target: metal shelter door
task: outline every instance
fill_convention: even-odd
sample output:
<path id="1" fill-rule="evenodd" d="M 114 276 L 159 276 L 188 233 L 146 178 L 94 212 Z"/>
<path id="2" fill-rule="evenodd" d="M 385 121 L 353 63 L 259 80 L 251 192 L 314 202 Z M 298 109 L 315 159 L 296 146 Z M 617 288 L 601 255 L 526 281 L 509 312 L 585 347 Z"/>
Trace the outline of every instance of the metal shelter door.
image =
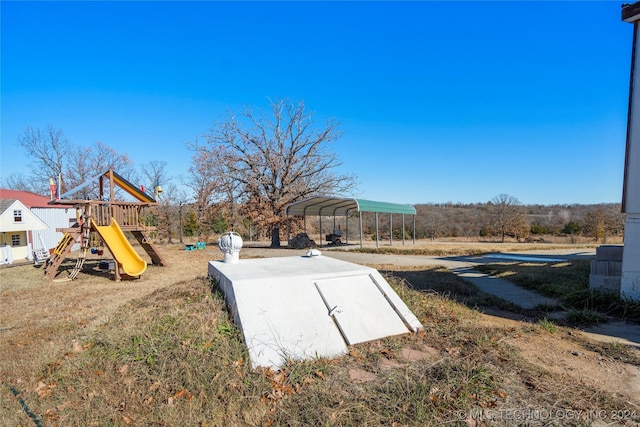
<path id="1" fill-rule="evenodd" d="M 370 275 L 352 276 L 318 280 L 313 281 L 328 309 L 328 315 L 332 316 L 348 345 L 374 340 L 393 335 L 403 334 L 409 332 L 403 321 L 387 300 Z"/>

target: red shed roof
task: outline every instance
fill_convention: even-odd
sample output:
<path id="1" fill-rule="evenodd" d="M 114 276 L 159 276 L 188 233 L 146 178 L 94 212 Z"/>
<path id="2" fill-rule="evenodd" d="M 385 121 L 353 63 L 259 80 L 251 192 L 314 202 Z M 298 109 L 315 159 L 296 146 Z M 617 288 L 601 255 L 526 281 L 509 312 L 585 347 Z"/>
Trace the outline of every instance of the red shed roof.
<path id="1" fill-rule="evenodd" d="M 21 201 L 26 207 L 31 208 L 51 208 L 62 207 L 60 206 L 56 206 L 48 205 L 50 198 L 35 193 L 24 191 L 15 190 L 7 189 L 0 189 L 0 199 L 17 199 Z"/>

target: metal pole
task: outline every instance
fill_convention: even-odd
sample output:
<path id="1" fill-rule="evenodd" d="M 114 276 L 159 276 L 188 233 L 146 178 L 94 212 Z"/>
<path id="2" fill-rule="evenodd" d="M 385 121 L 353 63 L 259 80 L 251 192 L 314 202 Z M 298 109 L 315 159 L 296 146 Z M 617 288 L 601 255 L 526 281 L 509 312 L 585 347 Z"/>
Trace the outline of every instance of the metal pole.
<path id="1" fill-rule="evenodd" d="M 322 247 L 323 242 L 322 237 L 322 221 L 321 212 L 319 215 L 319 247 Z"/>
<path id="2" fill-rule="evenodd" d="M 402 215 L 402 244 L 404 247 L 405 243 L 405 218 L 403 213 Z"/>
<path id="3" fill-rule="evenodd" d="M 378 216 L 379 218 L 378 212 L 375 213 L 376 229 L 376 248 L 378 248 L 379 244 L 379 231 Z"/>
<path id="4" fill-rule="evenodd" d="M 394 245 L 393 244 L 393 229 L 392 214 L 390 213 L 390 246 Z"/>
<path id="5" fill-rule="evenodd" d="M 183 243 L 183 225 L 182 214 L 183 204 L 181 201 L 179 204 L 179 229 L 180 243 Z"/>
<path id="6" fill-rule="evenodd" d="M 362 249 L 363 245 L 363 236 L 362 217 L 362 211 L 359 211 L 359 217 L 360 235 L 360 246 Z"/>
<path id="7" fill-rule="evenodd" d="M 416 238 L 415 215 L 413 215 L 413 242 L 414 246 L 416 242 Z"/>
<path id="8" fill-rule="evenodd" d="M 348 223 L 349 213 L 347 212 L 345 216 L 345 244 L 348 244 L 348 234 L 349 236 L 348 229 Z"/>
<path id="9" fill-rule="evenodd" d="M 290 227 L 289 220 L 289 216 L 287 213 L 286 217 L 287 235 L 287 243 L 289 246 L 290 238 Z"/>

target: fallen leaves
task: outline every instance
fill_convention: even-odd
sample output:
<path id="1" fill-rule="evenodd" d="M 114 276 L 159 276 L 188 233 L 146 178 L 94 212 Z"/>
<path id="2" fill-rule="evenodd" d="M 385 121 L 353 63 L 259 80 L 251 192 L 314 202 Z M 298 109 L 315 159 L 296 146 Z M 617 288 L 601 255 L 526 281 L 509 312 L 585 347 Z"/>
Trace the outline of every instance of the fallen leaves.
<path id="1" fill-rule="evenodd" d="M 190 392 L 186 389 L 181 389 L 175 393 L 170 397 L 167 400 L 167 405 L 169 406 L 173 406 L 177 401 L 182 399 L 187 400 L 191 400 L 192 396 Z"/>
<path id="2" fill-rule="evenodd" d="M 53 390 L 58 386 L 55 384 L 48 384 L 43 381 L 39 381 L 34 390 L 40 400 L 46 399 L 48 397 L 53 393 Z"/>

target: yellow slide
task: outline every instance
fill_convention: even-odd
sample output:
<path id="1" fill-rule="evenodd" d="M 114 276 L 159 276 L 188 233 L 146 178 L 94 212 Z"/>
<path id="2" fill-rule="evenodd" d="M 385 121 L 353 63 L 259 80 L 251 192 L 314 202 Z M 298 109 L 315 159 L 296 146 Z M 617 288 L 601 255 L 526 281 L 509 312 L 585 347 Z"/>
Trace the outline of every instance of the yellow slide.
<path id="1" fill-rule="evenodd" d="M 114 257 L 115 261 L 119 263 L 124 273 L 130 276 L 139 276 L 147 269 L 147 263 L 138 254 L 131 245 L 114 218 L 111 218 L 111 224 L 108 226 L 98 226 L 92 218 L 92 227 L 99 233 L 108 248 Z"/>

